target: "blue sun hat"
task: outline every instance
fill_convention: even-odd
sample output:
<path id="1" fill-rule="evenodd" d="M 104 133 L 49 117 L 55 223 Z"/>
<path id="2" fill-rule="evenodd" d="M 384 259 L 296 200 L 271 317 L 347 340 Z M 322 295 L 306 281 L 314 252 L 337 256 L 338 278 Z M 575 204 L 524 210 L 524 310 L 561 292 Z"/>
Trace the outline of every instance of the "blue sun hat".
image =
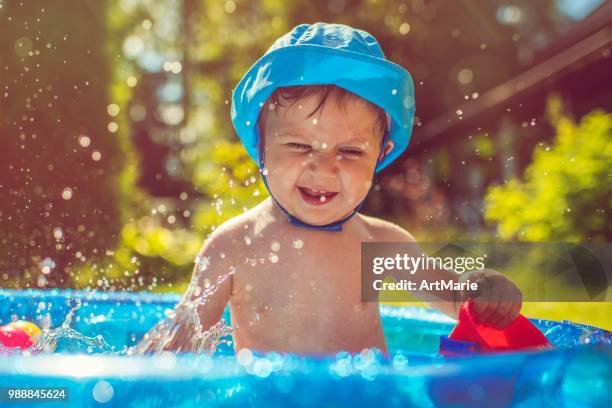
<path id="1" fill-rule="evenodd" d="M 389 140 L 394 142 L 393 150 L 377 165 L 376 173 L 392 163 L 407 147 L 411 134 L 415 109 L 413 81 L 410 74 L 402 67 L 386 59 L 377 40 L 367 32 L 344 25 L 318 22 L 314 24 L 302 24 L 278 39 L 258 61 L 247 72 L 233 91 L 231 111 L 232 121 L 238 135 L 251 157 L 259 163 L 258 153 L 259 135 L 257 121 L 263 105 L 277 88 L 287 86 L 332 84 L 345 89 L 382 108 L 391 118 Z"/>
<path id="2" fill-rule="evenodd" d="M 389 123 L 386 138 L 394 143 L 393 149 L 378 162 L 375 170 L 376 174 L 394 161 L 407 148 L 411 133 L 415 109 L 413 81 L 410 74 L 402 67 L 386 59 L 378 41 L 367 32 L 344 25 L 318 22 L 314 24 L 300 24 L 277 40 L 257 62 L 251 67 L 238 84 L 232 93 L 231 118 L 236 132 L 251 157 L 263 168 L 263 159 L 260 153 L 260 137 L 257 123 L 261 109 L 275 90 L 280 87 L 306 85 L 319 85 L 332 84 L 345 89 L 378 106 L 386 112 Z M 363 201 L 347 218 L 325 226 L 312 226 L 296 219 L 279 205 L 295 225 L 338 231 L 343 223 L 352 217 L 361 206 Z M 268 186 L 264 174 L 264 183 Z"/>

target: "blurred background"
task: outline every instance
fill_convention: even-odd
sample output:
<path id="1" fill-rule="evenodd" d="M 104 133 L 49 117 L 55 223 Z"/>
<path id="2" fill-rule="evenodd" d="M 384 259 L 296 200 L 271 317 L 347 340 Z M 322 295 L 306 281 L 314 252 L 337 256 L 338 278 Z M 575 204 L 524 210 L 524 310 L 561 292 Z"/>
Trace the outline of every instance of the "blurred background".
<path id="1" fill-rule="evenodd" d="M 368 31 L 380 41 L 386 56 L 412 72 L 416 93 L 415 129 L 407 152 L 378 177 L 363 212 L 395 222 L 411 231 L 420 241 L 472 241 L 611 242 L 612 166 L 612 1 L 597 0 L 295 0 L 88 0 L 24 1 L 0 0 L 0 288 L 92 288 L 103 290 L 182 291 L 190 277 L 194 257 L 210 230 L 267 197 L 256 167 L 239 142 L 230 122 L 231 89 L 275 39 L 300 23 L 322 21 L 348 24 Z M 610 303 L 527 304 L 526 312 L 534 316 L 590 322 L 611 329 Z"/>

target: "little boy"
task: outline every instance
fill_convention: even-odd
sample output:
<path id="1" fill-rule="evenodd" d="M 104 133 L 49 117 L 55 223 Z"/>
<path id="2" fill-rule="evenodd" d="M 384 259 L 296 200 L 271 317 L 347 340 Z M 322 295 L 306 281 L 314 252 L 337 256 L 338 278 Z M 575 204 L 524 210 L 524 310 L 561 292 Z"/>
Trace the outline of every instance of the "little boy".
<path id="1" fill-rule="evenodd" d="M 203 330 L 217 323 L 229 301 L 235 351 L 246 348 L 263 352 L 271 351 L 316 354 L 341 351 L 358 352 L 365 348 L 377 348 L 387 353 L 377 302 L 361 301 L 360 254 L 361 242 L 414 242 L 413 236 L 395 224 L 357 213 L 371 186 L 374 175 L 398 157 L 407 148 L 414 112 L 414 95 L 411 76 L 401 67 L 386 60 L 377 41 L 368 33 L 344 25 L 318 23 L 300 25 L 278 40 L 247 73 L 233 92 L 232 119 L 238 134 L 249 153 L 259 164 L 270 197 L 247 212 L 224 223 L 209 236 L 200 253 L 190 287 L 176 310 L 175 320 L 183 326 L 168 339 L 146 337 L 149 344 L 140 351 L 156 349 L 155 345 L 164 342 L 164 349 L 193 351 L 187 313 L 197 313 Z M 493 270 L 463 273 L 482 287 L 474 302 L 479 321 L 504 328 L 517 316 L 521 306 L 521 293 L 512 282 Z M 448 298 L 422 297 L 454 317 L 465 293 L 454 293 Z M 427 279 L 459 280 L 460 275 L 448 270 L 434 270 Z M 206 298 L 194 310 L 184 306 L 200 299 L 205 294 Z"/>

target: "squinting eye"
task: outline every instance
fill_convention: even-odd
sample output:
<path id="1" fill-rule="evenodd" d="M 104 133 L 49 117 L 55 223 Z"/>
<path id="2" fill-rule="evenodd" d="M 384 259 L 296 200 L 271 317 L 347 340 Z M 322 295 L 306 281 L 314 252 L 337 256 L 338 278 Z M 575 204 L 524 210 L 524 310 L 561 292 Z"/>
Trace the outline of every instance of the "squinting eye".
<path id="1" fill-rule="evenodd" d="M 287 146 L 289 146 L 291 149 L 299 151 L 308 151 L 312 148 L 310 146 L 302 144 L 296 143 L 288 143 Z"/>
<path id="2" fill-rule="evenodd" d="M 354 157 L 358 157 L 362 156 L 363 152 L 361 150 L 351 149 L 343 149 L 342 148 L 341 153 L 345 155 Z"/>

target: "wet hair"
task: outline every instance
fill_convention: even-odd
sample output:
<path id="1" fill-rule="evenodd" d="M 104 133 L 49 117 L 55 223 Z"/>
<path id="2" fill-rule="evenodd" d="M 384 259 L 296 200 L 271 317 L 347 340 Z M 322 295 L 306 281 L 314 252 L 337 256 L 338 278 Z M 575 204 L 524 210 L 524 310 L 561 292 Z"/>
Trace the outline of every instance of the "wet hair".
<path id="1" fill-rule="evenodd" d="M 369 108 L 377 115 L 374 128 L 380 131 L 381 141 L 387 130 L 387 116 L 384 110 L 378 106 L 349 91 L 335 85 L 305 85 L 303 86 L 295 86 L 281 87 L 276 89 L 264 105 L 259 116 L 258 123 L 258 129 L 263 141 L 265 122 L 268 113 L 274 109 L 269 109 L 270 104 L 284 107 L 284 101 L 289 102 L 289 106 L 293 106 L 298 101 L 314 95 L 319 97 L 319 104 L 307 117 L 311 117 L 316 113 L 321 112 L 326 101 L 330 97 L 337 103 L 339 107 L 345 109 L 348 101 L 356 98 L 364 101 Z"/>

